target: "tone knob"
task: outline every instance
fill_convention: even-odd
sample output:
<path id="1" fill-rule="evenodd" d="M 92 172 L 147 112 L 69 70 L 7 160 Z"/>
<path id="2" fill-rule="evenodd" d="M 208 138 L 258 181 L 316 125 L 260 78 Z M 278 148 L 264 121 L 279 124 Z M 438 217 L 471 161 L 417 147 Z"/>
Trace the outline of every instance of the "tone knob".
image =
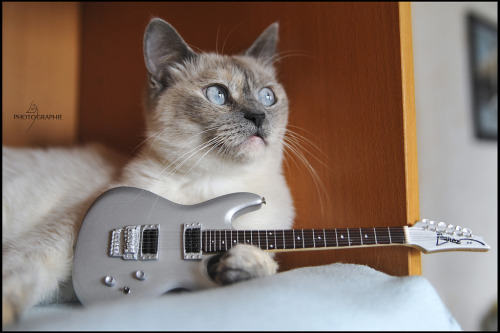
<path id="1" fill-rule="evenodd" d="M 114 286 L 116 282 L 115 278 L 109 275 L 108 275 L 104 277 L 104 282 L 108 287 L 112 287 Z"/>
<path id="2" fill-rule="evenodd" d="M 142 281 L 146 280 L 147 277 L 144 271 L 140 270 L 138 270 L 135 272 L 135 276 L 138 280 Z"/>

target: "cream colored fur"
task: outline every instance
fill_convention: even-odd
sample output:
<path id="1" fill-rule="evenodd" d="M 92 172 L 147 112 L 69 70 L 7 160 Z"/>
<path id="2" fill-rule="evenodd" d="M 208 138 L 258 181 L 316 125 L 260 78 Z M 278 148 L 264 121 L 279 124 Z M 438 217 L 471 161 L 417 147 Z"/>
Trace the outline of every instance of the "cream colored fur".
<path id="1" fill-rule="evenodd" d="M 241 216 L 235 220 L 234 227 L 238 229 L 283 229 L 292 227 L 294 211 L 291 195 L 282 172 L 284 137 L 288 113 L 288 102 L 283 89 L 276 80 L 268 59 L 261 60 L 246 56 L 203 55 L 198 60 L 175 64 L 170 69 L 172 84 L 166 89 L 159 88 L 168 82 L 160 77 L 156 64 L 145 56 L 152 83 L 145 102 L 147 129 L 145 142 L 137 156 L 128 161 L 122 156 L 99 145 L 89 145 L 77 148 L 19 149 L 3 147 L 2 224 L 2 324 L 11 322 L 29 308 L 43 301 L 53 301 L 55 297 L 66 299 L 60 292 L 65 284 L 70 284 L 73 248 L 82 219 L 91 202 L 102 192 L 112 187 L 125 185 L 143 188 L 180 204 L 194 204 L 225 194 L 242 191 L 255 193 L 265 197 L 267 202 L 266 208 Z M 266 110 L 266 125 L 262 128 L 263 140 L 251 136 L 253 125 L 235 112 L 208 103 L 199 111 L 200 123 L 190 120 L 192 108 L 183 110 L 181 105 L 187 98 L 200 104 L 206 98 L 199 87 L 214 82 L 226 85 L 233 92 L 232 99 L 246 103 L 253 95 L 243 96 L 241 87 L 245 82 L 255 87 L 272 86 L 279 102 Z M 224 280 L 231 283 L 251 277 L 274 274 L 278 267 L 269 255 L 254 246 L 238 245 L 223 257 L 217 268 L 217 273 L 225 272 Z M 202 123 L 213 122 L 210 126 L 218 130 L 218 143 L 225 141 L 224 146 L 207 146 Z M 241 68 L 253 73 L 252 79 L 242 73 Z M 169 27 L 159 20 L 155 20 L 160 28 Z M 221 283 L 221 278 L 217 276 L 214 281 Z"/>

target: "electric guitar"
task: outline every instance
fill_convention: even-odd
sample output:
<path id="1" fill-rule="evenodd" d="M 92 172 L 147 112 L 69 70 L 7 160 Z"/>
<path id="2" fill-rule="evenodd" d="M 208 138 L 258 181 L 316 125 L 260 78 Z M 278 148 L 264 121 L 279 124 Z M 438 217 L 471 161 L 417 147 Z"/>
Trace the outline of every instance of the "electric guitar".
<path id="1" fill-rule="evenodd" d="M 196 263 L 205 254 L 221 253 L 238 244 L 251 244 L 267 251 L 285 251 L 353 248 L 381 246 L 407 246 L 414 247 L 425 253 L 430 252 L 463 250 L 470 251 L 486 251 L 490 248 L 480 236 L 474 235 L 469 229 L 424 219 L 413 226 L 364 228 L 265 230 L 236 230 L 231 227 L 233 219 L 243 214 L 259 209 L 265 202 L 264 198 L 252 193 L 234 193 L 215 198 L 195 205 L 179 205 L 146 190 L 132 187 L 116 187 L 101 194 L 92 204 L 83 220 L 74 250 L 73 283 L 76 294 L 82 304 L 86 306 L 104 301 L 142 297 L 155 297 L 177 288 L 193 290 L 203 287 L 208 281 L 206 270 Z"/>

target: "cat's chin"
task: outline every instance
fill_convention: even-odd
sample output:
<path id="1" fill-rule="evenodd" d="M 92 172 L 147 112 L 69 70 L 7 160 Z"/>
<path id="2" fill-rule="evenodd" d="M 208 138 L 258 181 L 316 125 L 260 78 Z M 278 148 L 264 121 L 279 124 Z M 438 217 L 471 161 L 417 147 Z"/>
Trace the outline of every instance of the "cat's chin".
<path id="1" fill-rule="evenodd" d="M 252 136 L 246 139 L 241 145 L 239 149 L 239 159 L 249 162 L 258 159 L 264 155 L 266 148 L 266 144 L 264 140 L 260 136 L 256 135 L 252 135 Z"/>

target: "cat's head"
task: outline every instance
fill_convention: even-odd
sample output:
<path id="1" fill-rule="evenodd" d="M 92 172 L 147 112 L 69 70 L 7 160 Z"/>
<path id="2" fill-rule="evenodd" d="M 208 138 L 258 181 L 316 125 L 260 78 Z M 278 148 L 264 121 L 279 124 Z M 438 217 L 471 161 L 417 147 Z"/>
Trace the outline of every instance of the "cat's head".
<path id="1" fill-rule="evenodd" d="M 277 154 L 280 161 L 284 134 L 288 116 L 288 99 L 282 86 L 277 80 L 273 65 L 278 37 L 278 24 L 274 23 L 267 28 L 243 54 L 228 56 L 211 53 L 198 53 L 193 51 L 171 25 L 161 19 L 155 18 L 149 24 L 144 35 L 144 55 L 149 80 L 146 92 L 145 102 L 147 129 L 153 149 L 160 149 L 161 155 L 167 155 L 170 162 L 177 158 L 176 164 L 193 165 L 203 159 L 220 159 L 241 163 L 250 163 L 270 154 Z"/>

